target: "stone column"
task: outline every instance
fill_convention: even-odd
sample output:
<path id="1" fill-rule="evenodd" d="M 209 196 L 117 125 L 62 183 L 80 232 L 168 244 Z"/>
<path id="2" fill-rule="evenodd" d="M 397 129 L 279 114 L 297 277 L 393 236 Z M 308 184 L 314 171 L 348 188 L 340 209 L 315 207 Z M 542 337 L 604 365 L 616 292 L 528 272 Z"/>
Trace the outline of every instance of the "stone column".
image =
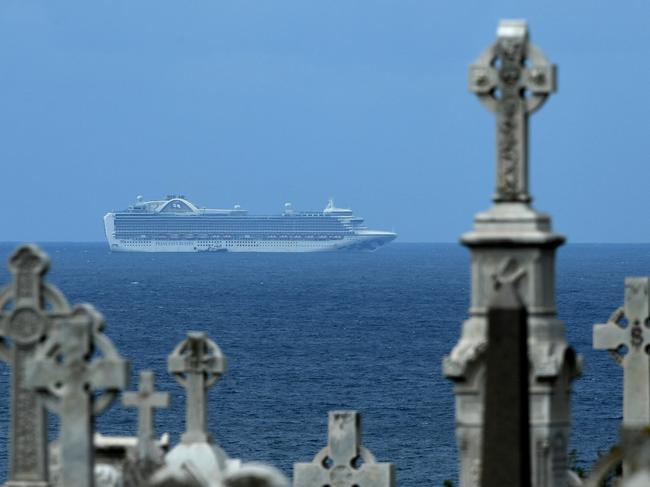
<path id="1" fill-rule="evenodd" d="M 470 69 L 470 88 L 486 107 L 497 114 L 497 190 L 492 208 L 475 216 L 474 230 L 461 237 L 461 242 L 471 250 L 471 301 L 468 319 L 463 324 L 460 340 L 444 360 L 444 374 L 455 383 L 457 434 L 460 462 L 460 486 L 467 487 L 478 485 L 481 467 L 481 443 L 484 407 L 485 349 L 487 344 L 487 306 L 494 283 L 512 283 L 528 314 L 529 359 L 532 365 L 529 381 L 532 486 L 537 487 L 562 487 L 567 483 L 567 449 L 570 421 L 570 382 L 579 374 L 579 365 L 574 352 L 566 342 L 564 325 L 556 318 L 555 297 L 555 251 L 564 241 L 564 237 L 552 231 L 550 217 L 532 208 L 528 192 L 527 129 L 528 115 L 540 107 L 555 87 L 555 69 L 535 46 L 529 43 L 527 25 L 521 21 L 503 21 L 499 24 L 497 42 L 485 51 Z"/>

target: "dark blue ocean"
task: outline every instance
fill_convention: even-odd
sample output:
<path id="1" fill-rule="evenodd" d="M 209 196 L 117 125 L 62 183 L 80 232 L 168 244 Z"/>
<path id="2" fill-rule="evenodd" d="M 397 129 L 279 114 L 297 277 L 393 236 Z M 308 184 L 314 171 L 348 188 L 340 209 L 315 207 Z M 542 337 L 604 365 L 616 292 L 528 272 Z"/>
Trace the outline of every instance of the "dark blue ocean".
<path id="1" fill-rule="evenodd" d="M 171 392 L 171 407 L 157 414 L 157 432 L 170 432 L 175 443 L 183 429 L 184 397 L 182 388 L 166 372 L 166 356 L 189 330 L 206 330 L 229 358 L 228 373 L 210 390 L 210 431 L 231 456 L 272 463 L 291 476 L 293 463 L 309 461 L 326 443 L 328 409 L 357 409 L 363 414 L 364 442 L 380 461 L 395 462 L 399 486 L 441 485 L 444 479 L 456 479 L 456 457 L 452 384 L 441 375 L 441 361 L 455 343 L 468 308 L 469 262 L 467 249 L 451 244 L 392 244 L 374 253 L 271 254 L 110 254 L 105 244 L 43 244 L 53 263 L 47 280 L 57 285 L 73 303 L 91 302 L 107 317 L 107 332 L 123 356 L 130 360 L 134 380 L 141 368 L 155 369 L 158 388 Z M 592 324 L 605 321 L 622 300 L 625 275 L 650 275 L 650 245 L 568 245 L 558 250 L 557 291 L 559 317 L 566 323 L 570 342 L 585 359 L 584 376 L 574 384 L 572 448 L 577 449 L 579 466 L 586 468 L 616 441 L 621 414 L 622 372 L 606 352 L 591 350 Z M 116 404 L 99 418 L 97 428 L 102 434 L 135 435 L 136 411 Z M 8 432 L 8 366 L 1 364 L 0 373 L 0 445 L 5 445 Z M 7 449 L 0 447 L 0 480 L 6 477 Z M 0 244 L 0 262 L 5 262 L 15 245 Z M 0 270 L 0 282 L 6 283 L 10 277 L 4 265 Z"/>

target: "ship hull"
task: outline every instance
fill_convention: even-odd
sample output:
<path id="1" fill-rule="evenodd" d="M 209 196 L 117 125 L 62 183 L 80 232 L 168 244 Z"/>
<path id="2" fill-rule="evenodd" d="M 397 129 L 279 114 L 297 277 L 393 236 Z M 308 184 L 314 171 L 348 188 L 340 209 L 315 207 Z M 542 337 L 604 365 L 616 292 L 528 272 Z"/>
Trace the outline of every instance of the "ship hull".
<path id="1" fill-rule="evenodd" d="M 115 239 L 109 239 L 110 251 L 117 252 L 202 252 L 208 253 L 231 252 L 275 252 L 279 253 L 320 252 L 352 250 L 363 251 L 373 251 L 391 241 L 395 237 L 380 235 L 359 235 L 332 241 L 302 241 L 296 240 L 278 241 L 258 240 L 252 239 L 245 241 L 230 242 L 226 240 L 222 241 L 188 240 L 171 241 L 167 240 L 131 240 L 123 241 Z"/>

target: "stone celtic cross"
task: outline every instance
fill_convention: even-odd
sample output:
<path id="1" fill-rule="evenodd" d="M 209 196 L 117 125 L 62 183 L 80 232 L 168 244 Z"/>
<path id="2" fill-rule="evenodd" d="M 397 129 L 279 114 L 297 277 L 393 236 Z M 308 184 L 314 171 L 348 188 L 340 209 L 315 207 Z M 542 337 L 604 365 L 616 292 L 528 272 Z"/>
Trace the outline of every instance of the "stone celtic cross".
<path id="1" fill-rule="evenodd" d="M 54 324 L 66 319 L 72 312 L 64 296 L 54 286 L 44 283 L 44 276 L 49 268 L 49 259 L 36 245 L 27 245 L 18 248 L 9 259 L 9 268 L 14 277 L 13 282 L 0 291 L 0 359 L 8 363 L 12 369 L 11 428 L 10 463 L 7 486 L 40 487 L 48 485 L 47 438 L 47 425 L 45 411 L 38 395 L 25 386 L 25 364 L 32 357 L 37 346 L 47 335 Z"/>
<path id="2" fill-rule="evenodd" d="M 219 347 L 202 332 L 188 332 L 187 338 L 180 343 L 168 357 L 168 370 L 186 390 L 186 431 L 182 436 L 182 442 L 188 444 L 200 442 L 210 442 L 211 438 L 207 431 L 207 390 L 222 376 L 226 369 L 226 359 Z"/>
<path id="3" fill-rule="evenodd" d="M 39 391 L 48 409 L 59 415 L 60 424 L 60 458 L 62 486 L 88 487 L 94 485 L 94 447 L 93 443 L 94 417 L 106 408 L 114 399 L 118 391 L 126 387 L 128 379 L 128 364 L 119 355 L 108 338 L 101 333 L 103 326 L 103 318 L 91 305 L 83 305 L 75 308 L 71 317 L 54 327 L 48 338 L 34 355 L 26 369 L 26 385 Z M 107 392 L 97 397 L 96 392 L 103 389 Z"/>
<path id="4" fill-rule="evenodd" d="M 624 369 L 623 425 L 629 427 L 650 426 L 650 356 L 647 351 L 650 344 L 650 329 L 647 325 L 650 315 L 650 278 L 644 277 L 627 277 L 625 281 L 625 298 L 624 307 L 617 309 L 610 317 L 607 323 L 594 325 L 593 332 L 593 345 L 595 349 L 609 350 Z M 624 356 L 619 352 L 622 347 L 627 347 L 627 352 Z M 624 317 L 627 318 L 627 327 L 621 323 Z"/>
<path id="5" fill-rule="evenodd" d="M 328 425 L 328 446 L 324 448 L 316 455 L 311 463 L 295 463 L 294 468 L 294 487 L 323 487 L 327 486 L 336 487 L 391 487 L 395 486 L 394 467 L 392 463 L 376 463 L 374 456 L 361 445 L 361 419 L 359 413 L 355 411 L 330 411 Z"/>
<path id="6" fill-rule="evenodd" d="M 125 406 L 137 407 L 139 412 L 138 429 L 138 443 L 137 452 L 139 460 L 152 459 L 156 459 L 157 455 L 157 449 L 155 445 L 154 408 L 167 408 L 169 404 L 169 394 L 166 392 L 156 392 L 154 387 L 155 379 L 153 371 L 145 370 L 140 373 L 139 389 L 135 392 L 127 392 L 123 394 L 122 401 Z"/>
<path id="7" fill-rule="evenodd" d="M 556 71 L 537 47 L 528 41 L 528 29 L 525 21 L 513 20 L 505 20 L 500 22 L 497 32 L 498 41 L 482 53 L 474 64 L 470 66 L 469 89 L 478 95 L 481 102 L 491 111 L 497 113 L 497 177 L 495 202 L 529 202 L 531 198 L 528 191 L 528 116 L 542 105 L 547 98 L 556 88 Z"/>

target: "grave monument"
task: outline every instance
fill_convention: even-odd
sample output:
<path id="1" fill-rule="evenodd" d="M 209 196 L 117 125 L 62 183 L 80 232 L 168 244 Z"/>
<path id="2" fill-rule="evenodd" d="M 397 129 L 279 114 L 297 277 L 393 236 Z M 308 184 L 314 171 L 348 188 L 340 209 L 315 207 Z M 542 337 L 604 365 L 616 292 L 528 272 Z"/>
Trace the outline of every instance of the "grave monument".
<path id="1" fill-rule="evenodd" d="M 491 208 L 475 217 L 474 230 L 462 236 L 461 241 L 471 251 L 471 301 L 468 320 L 463 323 L 460 340 L 443 362 L 444 374 L 454 382 L 456 399 L 456 431 L 460 462 L 460 486 L 467 487 L 478 485 L 481 471 L 481 447 L 485 394 L 485 350 L 487 346 L 487 307 L 493 283 L 510 283 L 527 309 L 530 369 L 529 388 L 532 485 L 536 487 L 564 487 L 567 483 L 567 447 L 570 423 L 570 385 L 581 369 L 575 354 L 566 342 L 564 325 L 556 318 L 554 273 L 556 249 L 565 239 L 552 231 L 550 217 L 533 209 L 528 188 L 528 116 L 540 108 L 555 89 L 555 68 L 535 45 L 529 42 L 527 23 L 517 20 L 504 20 L 498 25 L 496 42 L 486 50 L 469 69 L 469 88 L 486 108 L 497 115 L 496 190 Z"/>

